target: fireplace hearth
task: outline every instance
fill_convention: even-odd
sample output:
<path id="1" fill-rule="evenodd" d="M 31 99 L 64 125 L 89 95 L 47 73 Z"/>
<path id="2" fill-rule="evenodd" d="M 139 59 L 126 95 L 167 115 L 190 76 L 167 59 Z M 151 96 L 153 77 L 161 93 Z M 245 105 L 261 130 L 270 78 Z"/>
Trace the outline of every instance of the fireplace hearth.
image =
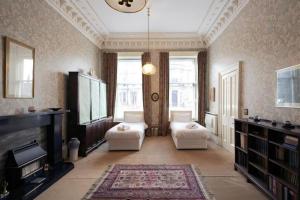
<path id="1" fill-rule="evenodd" d="M 62 111 L 52 111 L 50 112 L 39 112 L 20 115 L 0 116 L 0 137 L 9 134 L 13 134 L 19 131 L 42 127 L 46 127 L 47 143 L 46 151 L 35 141 L 24 145 L 12 148 L 8 153 L 5 171 L 5 175 L 8 185 L 9 196 L 4 198 L 7 200 L 26 200 L 33 199 L 48 188 L 66 174 L 74 168 L 73 163 L 64 162 L 62 156 L 62 119 L 64 112 Z"/>

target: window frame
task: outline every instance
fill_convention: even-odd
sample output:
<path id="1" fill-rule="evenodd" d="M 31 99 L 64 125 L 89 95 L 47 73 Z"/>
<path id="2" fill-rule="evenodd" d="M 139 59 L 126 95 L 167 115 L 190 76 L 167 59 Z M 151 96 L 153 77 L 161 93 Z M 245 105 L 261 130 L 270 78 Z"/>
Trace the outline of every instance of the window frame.
<path id="1" fill-rule="evenodd" d="M 183 56 L 177 55 L 173 55 L 175 56 L 170 55 L 169 58 L 169 64 L 170 62 L 169 71 L 169 96 L 171 92 L 171 85 L 176 84 L 183 85 L 188 84 L 192 84 L 194 88 L 194 92 L 195 96 L 194 103 L 195 110 L 194 111 L 194 116 L 192 116 L 192 120 L 195 121 L 199 120 L 198 119 L 198 106 L 199 96 L 198 89 L 199 85 L 198 74 L 198 65 L 197 56 L 196 54 L 194 55 L 181 55 Z M 171 83 L 171 76 L 170 78 L 171 70 L 171 64 L 172 60 L 193 60 L 195 68 L 195 82 L 193 83 Z M 169 118 L 170 120 L 170 115 L 172 103 L 170 98 L 169 100 Z M 181 97 L 177 98 L 180 99 L 180 98 Z"/>
<path id="2" fill-rule="evenodd" d="M 119 68 L 117 71 L 116 95 L 115 106 L 114 121 L 124 121 L 124 114 L 121 118 L 116 115 L 117 107 L 119 105 L 120 106 L 124 106 L 123 102 L 122 100 L 122 104 L 118 105 L 118 87 L 120 85 L 126 86 L 127 87 L 131 85 L 140 85 L 138 84 L 134 84 L 128 83 L 130 84 L 122 83 L 118 83 L 118 76 Z M 141 56 L 134 55 L 128 54 L 130 55 L 122 56 L 118 56 L 118 64 L 119 66 L 119 62 L 123 60 L 124 61 L 140 61 L 140 62 L 142 66 L 142 60 Z M 126 94 L 125 94 L 127 103 L 128 102 L 131 101 L 131 93 L 136 93 L 136 92 L 135 88 L 133 92 L 130 91 Z M 127 110 L 130 111 L 143 111 L 143 92 L 141 98 L 142 98 L 141 105 L 142 105 L 140 110 Z M 141 83 L 141 90 L 143 87 L 143 83 Z M 142 69 L 141 71 L 141 80 L 142 78 Z M 135 102 L 138 102 L 138 93 L 137 96 L 137 101 Z M 123 91 L 121 91 L 125 93 L 127 93 Z"/>

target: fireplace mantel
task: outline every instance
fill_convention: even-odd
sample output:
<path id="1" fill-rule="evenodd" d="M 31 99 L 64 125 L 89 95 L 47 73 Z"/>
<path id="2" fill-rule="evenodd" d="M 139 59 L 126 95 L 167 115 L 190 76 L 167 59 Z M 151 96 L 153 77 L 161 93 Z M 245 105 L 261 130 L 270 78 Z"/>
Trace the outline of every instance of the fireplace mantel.
<path id="1" fill-rule="evenodd" d="M 48 161 L 52 166 L 62 161 L 62 118 L 65 111 L 50 111 L 48 112 L 39 112 L 16 115 L 0 116 L 0 135 L 12 133 L 23 130 L 32 128 L 45 127 L 47 128 L 47 143 Z"/>
<path id="2" fill-rule="evenodd" d="M 11 191 L 8 199 L 22 199 L 22 200 L 34 198 L 53 184 L 67 173 L 75 167 L 72 163 L 64 163 L 62 156 L 62 121 L 65 111 L 48 111 L 46 112 L 41 112 L 29 113 L 18 115 L 0 116 L 0 137 L 7 134 L 13 134 L 16 132 L 28 129 L 42 127 L 46 128 L 47 142 L 47 161 L 50 165 L 48 174 L 46 180 L 41 184 L 36 185 L 32 184 L 28 186 L 29 185 L 24 185 Z"/>
<path id="3" fill-rule="evenodd" d="M 49 111 L 45 112 L 38 112 L 30 113 L 15 115 L 0 116 L 0 136 L 3 134 L 14 132 L 26 129 L 45 126 L 50 125 L 51 123 L 50 117 L 56 115 L 63 115 L 65 111 Z"/>
<path id="4" fill-rule="evenodd" d="M 58 110 L 60 111 L 47 111 L 35 112 L 31 112 L 20 114 L 16 114 L 10 115 L 0 116 L 0 120 L 10 118 L 25 118 L 35 116 L 47 115 L 56 114 L 64 114 L 64 111 L 62 110 Z"/>

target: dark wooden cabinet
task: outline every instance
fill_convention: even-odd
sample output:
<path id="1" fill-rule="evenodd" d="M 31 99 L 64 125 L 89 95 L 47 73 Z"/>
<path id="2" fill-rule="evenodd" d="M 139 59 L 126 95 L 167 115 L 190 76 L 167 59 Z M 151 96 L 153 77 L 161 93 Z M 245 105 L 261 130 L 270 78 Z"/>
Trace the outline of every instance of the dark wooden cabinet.
<path id="1" fill-rule="evenodd" d="M 103 110 L 100 110 L 101 108 L 106 107 L 106 101 L 101 100 L 100 96 L 101 92 L 100 92 L 102 81 L 90 76 L 82 74 L 78 72 L 69 72 L 68 83 L 68 108 L 70 111 L 68 114 L 68 139 L 75 137 L 80 140 L 79 156 L 85 156 L 89 153 L 95 149 L 105 141 L 104 137 L 107 130 L 112 127 L 112 117 L 103 117 Z"/>
<path id="2" fill-rule="evenodd" d="M 112 117 L 106 117 L 89 123 L 77 125 L 73 132 L 70 135 L 70 137 L 77 137 L 80 141 L 79 155 L 81 156 L 85 156 L 89 153 L 95 149 L 104 142 L 105 142 L 105 138 L 104 137 L 106 132 L 112 125 Z"/>
<path id="3" fill-rule="evenodd" d="M 253 183 L 267 195 L 270 199 L 287 200 L 293 200 L 300 199 L 299 192 L 300 187 L 299 185 L 300 163 L 299 151 L 300 147 L 298 143 L 300 139 L 300 127 L 296 125 L 294 129 L 289 129 L 283 128 L 283 123 L 278 123 L 273 126 L 269 120 L 262 120 L 259 122 L 249 119 L 235 119 L 235 169 L 240 171 L 244 175 L 246 176 L 248 181 Z M 291 145 L 287 143 L 288 138 L 293 140 L 295 144 Z"/>

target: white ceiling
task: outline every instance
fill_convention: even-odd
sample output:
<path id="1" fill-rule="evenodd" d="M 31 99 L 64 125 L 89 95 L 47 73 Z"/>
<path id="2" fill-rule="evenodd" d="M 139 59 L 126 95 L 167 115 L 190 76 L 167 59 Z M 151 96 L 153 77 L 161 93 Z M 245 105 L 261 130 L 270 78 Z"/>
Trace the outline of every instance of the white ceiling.
<path id="1" fill-rule="evenodd" d="M 149 5 L 151 9 L 150 24 L 151 37 L 153 44 L 153 48 L 176 48 L 174 49 L 183 48 L 203 48 L 207 45 L 211 44 L 226 28 L 250 0 L 149 0 Z M 147 10 L 146 8 L 140 12 L 131 14 L 119 13 L 108 6 L 104 0 L 46 0 L 50 5 L 83 34 L 94 43 L 101 48 L 122 48 L 126 49 L 131 48 L 135 49 L 139 48 L 143 48 L 147 45 L 146 41 L 147 23 Z"/>
<path id="2" fill-rule="evenodd" d="M 200 25 L 204 22 L 206 15 L 207 17 L 208 12 L 215 0 L 152 0 L 148 3 L 150 3 L 151 10 L 150 25 L 151 32 L 164 33 L 168 32 L 169 33 L 194 33 L 198 32 Z M 108 32 L 113 33 L 124 32 L 128 33 L 137 32 L 147 32 L 147 8 L 138 13 L 120 13 L 114 10 L 107 5 L 104 0 L 86 0 L 90 6 L 101 20 L 108 31 Z"/>

